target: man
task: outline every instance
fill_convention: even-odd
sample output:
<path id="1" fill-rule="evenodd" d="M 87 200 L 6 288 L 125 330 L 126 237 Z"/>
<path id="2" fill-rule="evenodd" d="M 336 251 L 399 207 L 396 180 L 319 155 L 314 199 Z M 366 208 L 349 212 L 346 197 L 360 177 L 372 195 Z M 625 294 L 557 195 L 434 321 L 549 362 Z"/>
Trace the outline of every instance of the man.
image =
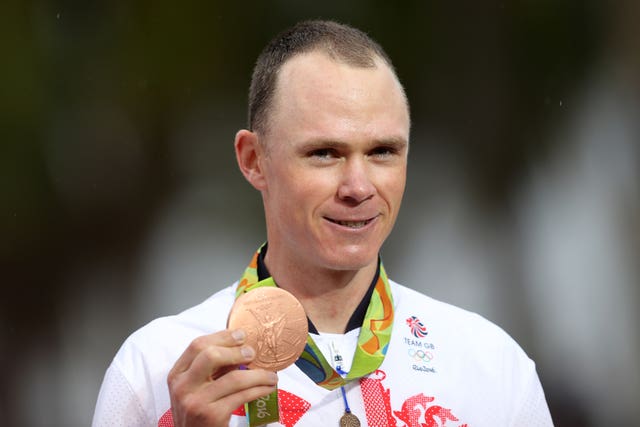
<path id="1" fill-rule="evenodd" d="M 332 22 L 302 22 L 271 41 L 258 59 L 250 87 L 249 130 L 240 130 L 235 137 L 236 158 L 243 175 L 262 194 L 267 228 L 267 243 L 258 250 L 238 283 L 219 292 L 200 305 L 178 315 L 156 320 L 130 336 L 107 371 L 97 404 L 93 425 L 222 426 L 260 425 L 274 415 L 285 426 L 345 425 L 394 426 L 547 426 L 552 424 L 533 361 L 502 330 L 476 315 L 436 301 L 389 280 L 379 259 L 379 252 L 396 219 L 405 185 L 410 123 L 407 97 L 384 50 L 359 30 Z M 228 314 L 237 294 L 268 278 L 297 298 L 307 314 L 310 333 L 304 353 L 294 364 L 276 374 L 262 369 L 239 369 L 256 358 L 255 349 L 245 344 L 246 330 L 226 330 Z"/>

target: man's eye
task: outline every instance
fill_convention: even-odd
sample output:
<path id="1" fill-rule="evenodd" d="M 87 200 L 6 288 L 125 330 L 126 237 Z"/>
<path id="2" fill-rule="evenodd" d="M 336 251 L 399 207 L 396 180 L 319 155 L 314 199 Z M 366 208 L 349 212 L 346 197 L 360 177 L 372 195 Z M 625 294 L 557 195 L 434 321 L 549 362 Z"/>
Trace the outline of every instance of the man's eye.
<path id="1" fill-rule="evenodd" d="M 376 147 L 376 148 L 372 150 L 370 154 L 373 156 L 380 157 L 386 157 L 394 154 L 398 151 L 392 147 L 382 146 L 380 147 Z"/>
<path id="2" fill-rule="evenodd" d="M 314 150 L 309 153 L 309 157 L 322 158 L 329 158 L 333 156 L 334 152 L 330 149 L 317 149 L 315 150 Z"/>

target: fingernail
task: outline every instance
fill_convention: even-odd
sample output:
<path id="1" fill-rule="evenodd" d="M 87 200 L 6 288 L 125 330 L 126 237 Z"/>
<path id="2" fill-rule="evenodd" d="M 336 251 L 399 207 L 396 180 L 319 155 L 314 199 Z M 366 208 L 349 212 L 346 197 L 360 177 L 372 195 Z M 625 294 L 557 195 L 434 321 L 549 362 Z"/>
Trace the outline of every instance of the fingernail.
<path id="1" fill-rule="evenodd" d="M 238 342 L 243 342 L 245 338 L 245 333 L 242 329 L 239 329 L 232 331 L 231 336 Z"/>
<path id="2" fill-rule="evenodd" d="M 241 348 L 241 353 L 245 358 L 246 359 L 252 359 L 255 353 L 253 349 L 254 348 L 252 348 L 248 346 L 245 346 Z"/>

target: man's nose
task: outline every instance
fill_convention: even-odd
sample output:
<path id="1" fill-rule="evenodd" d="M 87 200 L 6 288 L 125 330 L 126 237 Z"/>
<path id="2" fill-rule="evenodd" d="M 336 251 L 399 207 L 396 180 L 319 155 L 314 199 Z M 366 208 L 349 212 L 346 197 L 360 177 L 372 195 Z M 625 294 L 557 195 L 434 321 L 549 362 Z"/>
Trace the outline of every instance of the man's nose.
<path id="1" fill-rule="evenodd" d="M 371 198 L 376 193 L 376 188 L 372 181 L 371 172 L 367 166 L 365 159 L 348 159 L 345 163 L 341 172 L 342 173 L 340 183 L 338 190 L 338 196 L 340 200 L 344 200 L 356 204 L 361 203 Z"/>

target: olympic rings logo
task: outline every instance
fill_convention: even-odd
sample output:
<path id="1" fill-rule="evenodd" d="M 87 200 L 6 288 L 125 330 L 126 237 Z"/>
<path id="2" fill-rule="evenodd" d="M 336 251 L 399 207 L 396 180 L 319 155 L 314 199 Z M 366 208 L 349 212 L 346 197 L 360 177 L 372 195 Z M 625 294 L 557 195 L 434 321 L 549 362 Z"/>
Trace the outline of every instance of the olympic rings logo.
<path id="1" fill-rule="evenodd" d="M 411 349 L 408 349 L 408 354 L 410 358 L 417 362 L 429 362 L 433 360 L 434 356 L 430 351 L 417 350 L 413 348 L 409 348 Z"/>

